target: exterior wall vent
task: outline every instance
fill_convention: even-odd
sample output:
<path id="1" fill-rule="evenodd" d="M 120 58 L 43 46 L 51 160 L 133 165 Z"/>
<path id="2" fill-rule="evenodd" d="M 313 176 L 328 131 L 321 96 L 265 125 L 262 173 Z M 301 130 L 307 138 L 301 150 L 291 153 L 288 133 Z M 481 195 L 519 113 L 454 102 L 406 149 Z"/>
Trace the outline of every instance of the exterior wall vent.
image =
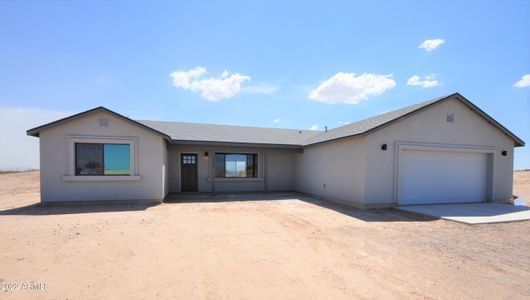
<path id="1" fill-rule="evenodd" d="M 107 128 L 109 125 L 108 119 L 99 119 L 99 123 L 100 127 L 105 128 Z"/>
<path id="2" fill-rule="evenodd" d="M 446 121 L 452 123 L 454 123 L 454 113 L 450 113 L 452 114 L 447 114 Z"/>

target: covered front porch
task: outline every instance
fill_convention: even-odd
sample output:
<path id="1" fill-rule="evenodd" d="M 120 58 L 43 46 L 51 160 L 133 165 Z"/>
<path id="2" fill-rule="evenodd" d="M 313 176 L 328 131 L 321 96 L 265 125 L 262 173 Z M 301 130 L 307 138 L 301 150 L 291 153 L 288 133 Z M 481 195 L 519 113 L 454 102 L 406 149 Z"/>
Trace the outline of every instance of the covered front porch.
<path id="1" fill-rule="evenodd" d="M 214 194 L 215 195 L 226 195 L 226 193 L 247 193 L 290 192 L 295 190 L 295 165 L 296 155 L 303 151 L 298 147 L 288 146 L 248 145 L 234 145 L 225 143 L 219 144 L 210 143 L 206 145 L 176 144 L 170 144 L 167 149 L 168 161 L 168 173 L 167 184 L 169 188 L 166 199 L 173 199 L 186 196 Z"/>

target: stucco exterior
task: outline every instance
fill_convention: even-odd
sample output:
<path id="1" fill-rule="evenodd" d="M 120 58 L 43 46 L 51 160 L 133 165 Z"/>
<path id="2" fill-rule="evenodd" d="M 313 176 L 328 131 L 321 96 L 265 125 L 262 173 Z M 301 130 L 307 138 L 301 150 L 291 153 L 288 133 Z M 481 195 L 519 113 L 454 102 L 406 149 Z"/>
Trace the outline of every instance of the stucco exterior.
<path id="1" fill-rule="evenodd" d="M 207 146 L 187 146 L 171 145 L 168 151 L 169 155 L 170 175 L 170 192 L 176 193 L 181 192 L 180 161 L 180 155 L 183 153 L 197 154 L 198 162 L 198 192 L 259 192 L 290 191 L 294 191 L 294 152 L 290 150 L 271 149 L 250 147 L 229 147 Z M 258 174 L 256 178 L 213 178 L 213 157 L 216 152 L 221 153 L 246 153 L 258 155 Z M 207 151 L 208 156 L 204 155 Z"/>
<path id="2" fill-rule="evenodd" d="M 487 200 L 498 201 L 508 200 L 512 195 L 513 150 L 514 146 L 514 141 L 489 123 L 460 101 L 455 99 L 450 99 L 379 130 L 366 136 L 364 145 L 365 151 L 365 179 L 364 204 L 369 205 L 393 205 L 395 201 L 394 189 L 399 157 L 397 146 L 401 143 L 421 146 L 456 150 L 461 148 L 467 151 L 487 151 L 490 160 L 489 165 L 493 175 L 491 184 L 493 192 Z M 454 114 L 454 122 L 446 122 L 447 114 Z M 381 144 L 387 144 L 387 151 L 381 151 Z M 500 155 L 503 150 L 507 150 L 507 156 Z"/>
<path id="3" fill-rule="evenodd" d="M 164 156 L 166 146 L 163 138 L 105 112 L 96 112 L 86 116 L 40 131 L 41 202 L 66 201 L 155 201 L 161 201 L 165 196 L 164 180 L 163 176 L 165 167 Z M 124 139 L 133 141 L 135 154 L 136 168 L 136 175 L 140 176 L 134 180 L 120 180 L 108 177 L 97 179 L 81 177 L 73 181 L 73 158 L 68 140 L 72 138 L 79 138 L 88 140 L 101 139 L 112 141 Z M 108 119 L 108 127 L 100 128 L 100 119 Z"/>
<path id="4" fill-rule="evenodd" d="M 498 202 L 507 201 L 512 195 L 512 178 L 514 145 L 523 146 L 523 142 L 460 95 L 455 94 L 405 109 L 405 113 L 382 123 L 379 116 L 356 125 L 357 131 L 360 125 L 369 129 L 363 132 L 337 138 L 337 132 L 318 132 L 317 142 L 298 145 L 288 144 L 262 144 L 247 142 L 182 141 L 173 139 L 167 134 L 103 108 L 99 108 L 30 130 L 28 134 L 40 137 L 41 175 L 41 198 L 43 202 L 75 201 L 162 201 L 168 194 L 181 192 L 181 154 L 197 154 L 197 192 L 264 192 L 297 191 L 337 202 L 362 208 L 387 207 L 398 204 L 400 185 L 400 164 L 404 151 L 433 151 L 457 153 L 468 152 L 483 157 L 482 170 L 487 170 L 483 182 L 487 182 L 484 200 Z M 131 150 L 131 173 L 127 176 L 75 176 L 73 148 L 76 142 L 113 143 L 128 143 Z M 215 178 L 214 159 L 216 153 L 257 154 L 257 175 L 251 178 Z M 272 131 L 267 133 L 290 134 L 294 139 L 306 136 L 313 138 L 316 134 L 296 131 Z M 201 126 L 194 128 L 199 136 L 210 132 L 211 127 Z M 247 138 L 252 137 L 247 134 L 253 129 L 246 127 L 240 133 Z M 223 127 L 224 134 L 238 129 Z M 100 120 L 105 120 L 108 125 L 103 127 Z M 379 122 L 377 126 L 369 127 L 372 122 Z M 454 121 L 448 121 L 448 115 L 454 117 Z"/>
<path id="5" fill-rule="evenodd" d="M 399 175 L 399 145 L 405 145 L 434 150 L 468 151 L 488 153 L 488 201 L 502 202 L 512 198 L 512 183 L 514 141 L 457 99 L 450 99 L 446 101 L 386 126 L 369 134 L 342 139 L 305 147 L 303 154 L 296 155 L 295 186 L 297 191 L 307 193 L 333 201 L 348 204 L 362 208 L 388 207 L 396 204 L 396 186 Z M 446 122 L 447 114 L 454 114 L 455 122 Z M 380 149 L 383 144 L 387 145 L 387 151 Z M 501 151 L 507 151 L 507 156 L 502 156 Z"/>
<path id="6" fill-rule="evenodd" d="M 296 154 L 295 159 L 295 188 L 297 191 L 317 196 L 329 200 L 357 206 L 362 204 L 364 197 L 364 182 L 365 178 L 364 173 L 365 168 L 364 137 L 354 137 L 351 138 L 305 147 L 303 153 Z"/>
<path id="7" fill-rule="evenodd" d="M 162 150 L 163 156 L 163 161 L 162 159 L 163 165 L 163 182 L 164 186 L 163 189 L 164 193 L 164 197 L 168 195 L 170 191 L 170 172 L 169 157 L 168 144 L 165 140 L 164 142 L 164 146 Z"/>

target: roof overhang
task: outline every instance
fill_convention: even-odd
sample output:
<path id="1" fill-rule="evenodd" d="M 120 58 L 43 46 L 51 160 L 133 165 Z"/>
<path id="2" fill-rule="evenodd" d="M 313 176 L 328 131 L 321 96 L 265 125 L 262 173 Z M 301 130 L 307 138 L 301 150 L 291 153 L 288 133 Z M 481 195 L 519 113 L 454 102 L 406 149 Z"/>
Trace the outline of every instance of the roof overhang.
<path id="1" fill-rule="evenodd" d="M 525 146 L 525 142 L 501 124 L 459 93 L 454 93 L 422 107 L 403 115 L 398 118 L 392 120 L 363 132 L 359 133 L 328 140 L 322 141 L 315 143 L 304 145 L 305 147 L 310 146 L 354 137 L 359 136 L 365 136 L 379 130 L 391 125 L 399 121 L 409 117 L 436 105 L 451 99 L 455 99 L 455 98 L 459 100 L 482 117 L 492 125 L 503 132 L 507 136 L 511 138 L 514 142 L 514 147 L 521 147 Z"/>
<path id="2" fill-rule="evenodd" d="M 514 140 L 514 146 L 517 147 L 523 147 L 525 146 L 525 142 L 493 118 L 483 111 L 477 106 L 463 96 L 456 92 L 455 96 L 457 97 L 464 103 L 478 114 L 485 118 L 488 122 L 496 127 L 500 130 L 507 136 Z"/>
<path id="3" fill-rule="evenodd" d="M 27 135 L 39 137 L 40 131 L 80 118 L 92 113 L 103 111 L 132 124 L 162 137 L 172 144 L 177 145 L 206 146 L 240 147 L 251 148 L 257 148 L 278 149 L 300 151 L 305 147 L 334 141 L 357 136 L 363 136 L 384 128 L 424 110 L 451 99 L 457 99 L 481 116 L 490 124 L 501 130 L 504 134 L 512 139 L 515 147 L 521 147 L 525 145 L 524 141 L 510 131 L 467 99 L 458 93 L 454 93 L 424 106 L 366 131 L 355 134 L 343 136 L 336 138 L 304 145 L 290 144 L 251 143 L 241 142 L 208 141 L 194 140 L 174 140 L 168 135 L 141 123 L 119 114 L 104 107 L 99 107 L 64 118 L 32 129 L 27 131 Z"/>
<path id="4" fill-rule="evenodd" d="M 234 142 L 214 141 L 207 141 L 185 140 L 172 140 L 171 144 L 175 145 L 196 146 L 211 146 L 233 148 L 250 148 L 257 149 L 255 148 L 269 149 L 273 149 L 298 152 L 303 152 L 303 148 L 301 145 L 281 144 L 255 143 Z"/>
<path id="5" fill-rule="evenodd" d="M 49 123 L 27 130 L 27 135 L 36 137 L 40 137 L 40 132 L 43 130 L 63 124 L 86 116 L 98 112 L 105 112 L 110 114 L 116 117 L 132 124 L 148 131 L 152 133 L 160 136 L 170 142 L 171 142 L 171 138 L 167 135 L 161 132 L 140 123 L 127 117 L 117 113 L 104 107 L 100 106 L 65 118 L 60 119 L 56 121 Z"/>

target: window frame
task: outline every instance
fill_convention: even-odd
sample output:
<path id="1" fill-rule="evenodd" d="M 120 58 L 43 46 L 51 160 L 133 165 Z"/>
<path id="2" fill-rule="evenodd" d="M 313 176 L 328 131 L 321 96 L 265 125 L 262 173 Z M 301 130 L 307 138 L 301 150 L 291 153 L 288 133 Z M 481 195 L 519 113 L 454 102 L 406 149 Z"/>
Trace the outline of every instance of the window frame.
<path id="1" fill-rule="evenodd" d="M 70 181 L 79 181 L 74 178 L 82 180 L 91 180 L 99 178 L 103 180 L 139 180 L 138 157 L 137 149 L 138 147 L 138 141 L 136 137 L 130 137 L 122 136 L 118 137 L 110 136 L 85 136 L 73 135 L 71 136 L 67 136 L 66 145 L 67 151 L 65 176 L 63 176 L 63 180 Z M 104 175 L 76 175 L 76 157 L 75 144 L 77 143 L 115 144 L 129 144 L 129 174 L 110 175 L 112 174 Z"/>
<path id="2" fill-rule="evenodd" d="M 213 162 L 214 168 L 213 177 L 217 179 L 254 179 L 259 178 L 259 153 L 251 153 L 231 152 L 214 152 Z M 245 161 L 248 162 L 248 156 L 253 156 L 253 176 L 247 176 L 243 177 L 239 176 L 226 176 L 226 155 L 242 155 L 246 157 Z M 218 169 L 216 167 L 216 163 L 217 155 L 224 155 L 223 172 L 224 176 L 217 176 Z M 246 166 L 245 171 L 249 168 Z"/>
<path id="3" fill-rule="evenodd" d="M 180 164 L 183 165 L 198 165 L 198 154 L 194 153 L 180 153 Z M 192 162 L 188 159 L 192 157 L 193 158 Z"/>
<path id="4" fill-rule="evenodd" d="M 129 170 L 128 174 L 105 174 L 105 145 L 125 145 L 129 146 L 129 158 L 130 158 L 131 152 L 131 148 L 130 144 L 126 143 L 103 143 L 83 142 L 75 142 L 74 145 L 74 158 L 75 172 L 75 176 L 131 176 L 131 166 L 130 159 L 129 160 Z M 77 160 L 78 156 L 77 145 L 78 144 L 79 144 L 102 145 L 101 149 L 102 167 L 102 174 L 79 174 L 77 168 Z"/>

